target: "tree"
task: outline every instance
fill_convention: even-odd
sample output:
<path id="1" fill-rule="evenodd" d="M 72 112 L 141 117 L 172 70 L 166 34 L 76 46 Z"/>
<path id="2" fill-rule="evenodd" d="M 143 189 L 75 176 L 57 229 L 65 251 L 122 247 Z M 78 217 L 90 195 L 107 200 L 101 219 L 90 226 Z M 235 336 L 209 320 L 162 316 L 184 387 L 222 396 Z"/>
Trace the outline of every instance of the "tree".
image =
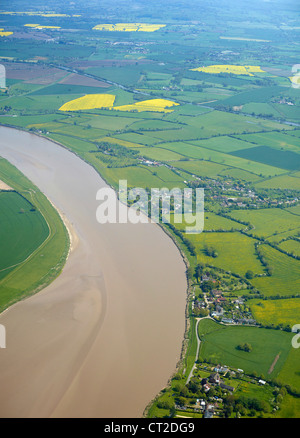
<path id="1" fill-rule="evenodd" d="M 197 264 L 195 272 L 196 278 L 199 280 L 200 277 L 202 276 L 203 270 L 205 266 L 204 264 Z"/>
<path id="2" fill-rule="evenodd" d="M 249 279 L 253 279 L 254 275 L 253 271 L 249 270 L 248 270 L 245 275 L 246 278 Z"/>
<path id="3" fill-rule="evenodd" d="M 174 418 L 176 414 L 176 412 L 175 405 L 171 407 L 170 412 L 169 414 L 170 418 Z"/>
<path id="4" fill-rule="evenodd" d="M 237 347 L 238 350 L 247 351 L 245 352 L 250 352 L 252 351 L 252 347 L 251 344 L 247 343 L 243 343 L 245 344 L 239 344 Z"/>
<path id="5" fill-rule="evenodd" d="M 203 292 L 209 292 L 214 288 L 214 284 L 213 281 L 209 280 L 210 281 L 205 281 L 201 286 Z"/>

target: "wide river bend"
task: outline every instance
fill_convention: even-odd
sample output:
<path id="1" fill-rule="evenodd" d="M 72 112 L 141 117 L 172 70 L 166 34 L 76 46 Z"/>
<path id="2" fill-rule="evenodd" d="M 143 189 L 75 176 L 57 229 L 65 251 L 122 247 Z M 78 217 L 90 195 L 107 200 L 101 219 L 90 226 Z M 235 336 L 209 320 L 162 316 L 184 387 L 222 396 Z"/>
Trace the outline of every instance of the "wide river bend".
<path id="1" fill-rule="evenodd" d="M 184 261 L 174 243 L 157 224 L 99 224 L 96 219 L 96 210 L 99 203 L 96 199 L 96 192 L 107 185 L 94 169 L 74 154 L 53 142 L 35 135 L 6 127 L 0 127 L 0 155 L 12 163 L 38 187 L 67 219 L 73 236 L 72 250 L 61 275 L 41 292 L 14 305 L 0 315 L 0 323 L 6 327 L 6 349 L 0 349 L 0 417 L 85 417 L 118 418 L 140 417 L 149 401 L 165 386 L 180 357 L 185 326 L 186 284 Z"/>

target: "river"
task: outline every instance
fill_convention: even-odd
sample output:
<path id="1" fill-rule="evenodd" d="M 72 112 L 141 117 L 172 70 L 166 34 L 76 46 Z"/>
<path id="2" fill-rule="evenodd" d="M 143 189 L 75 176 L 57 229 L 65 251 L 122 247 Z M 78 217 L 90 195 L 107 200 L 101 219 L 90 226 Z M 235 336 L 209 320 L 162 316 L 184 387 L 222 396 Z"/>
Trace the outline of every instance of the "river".
<path id="1" fill-rule="evenodd" d="M 61 275 L 41 292 L 14 305 L 0 315 L 0 323 L 6 327 L 6 349 L 0 349 L 0 416 L 8 418 L 46 417 L 59 418 L 85 417 L 94 418 L 136 418 L 141 416 L 147 404 L 166 384 L 180 357 L 185 325 L 186 288 L 185 265 L 176 246 L 157 224 L 99 224 L 96 220 L 96 210 L 99 204 L 95 193 L 106 184 L 94 169 L 74 154 L 51 141 L 35 135 L 10 128 L 0 127 L 0 154 L 27 176 L 49 199 L 67 219 L 73 238 L 71 252 Z"/>

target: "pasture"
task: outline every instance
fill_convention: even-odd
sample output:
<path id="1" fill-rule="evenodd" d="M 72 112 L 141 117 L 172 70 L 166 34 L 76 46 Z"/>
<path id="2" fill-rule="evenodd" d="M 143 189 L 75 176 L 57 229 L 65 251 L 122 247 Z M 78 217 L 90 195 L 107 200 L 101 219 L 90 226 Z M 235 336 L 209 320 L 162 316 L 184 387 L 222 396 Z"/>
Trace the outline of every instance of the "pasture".
<path id="1" fill-rule="evenodd" d="M 0 279 L 4 278 L 13 268 L 23 262 L 48 238 L 50 230 L 44 218 L 29 201 L 16 192 L 0 192 L 0 221 L 1 225 L 0 232 L 1 249 L 0 260 Z"/>
<path id="2" fill-rule="evenodd" d="M 280 331 L 274 331 L 266 329 L 254 327 L 234 326 L 226 326 L 216 323 L 209 327 L 209 332 L 207 332 L 207 327 L 203 327 L 206 333 L 202 333 L 202 321 L 199 322 L 198 329 L 198 334 L 202 339 L 199 356 L 204 360 L 209 360 L 216 364 L 220 363 L 233 367 L 243 369 L 245 373 L 251 373 L 255 372 L 268 378 L 274 378 L 278 376 L 288 356 L 291 349 L 291 333 Z M 237 345 L 247 343 L 252 346 L 252 351 L 248 352 L 237 349 Z M 279 357 L 272 372 L 270 372 L 271 365 L 279 353 Z"/>
<path id="3" fill-rule="evenodd" d="M 256 277 L 251 280 L 252 284 L 263 294 L 266 296 L 278 296 L 282 297 L 299 294 L 300 286 L 300 282 L 299 271 L 300 261 L 286 255 L 267 245 L 261 245 L 260 250 L 269 264 L 273 269 L 273 273 L 271 277 Z"/>
<path id="4" fill-rule="evenodd" d="M 281 233 L 290 232 L 291 235 L 298 233 L 300 230 L 300 222 L 298 217 L 285 210 L 279 209 L 278 208 L 274 209 L 268 208 L 270 209 L 244 210 L 234 211 L 230 213 L 231 217 L 245 222 L 249 222 L 255 227 L 250 232 L 254 235 L 267 238 L 275 234 L 279 239 Z"/>
<path id="5" fill-rule="evenodd" d="M 300 304 L 300 298 L 291 298 L 289 299 L 265 300 L 258 300 L 254 299 L 247 302 L 255 319 L 260 323 L 264 325 L 275 325 L 282 324 L 284 325 L 289 324 L 291 327 L 295 324 L 299 324 Z"/>
<path id="6" fill-rule="evenodd" d="M 263 274 L 263 268 L 255 253 L 254 242 L 251 238 L 237 232 L 226 233 L 218 232 L 212 233 L 204 233 L 193 235 L 194 234 L 189 235 L 189 238 L 196 248 L 197 254 L 197 259 L 198 263 L 203 263 L 221 268 L 238 274 L 244 276 L 247 270 L 251 270 L 257 274 Z M 205 247 L 214 247 L 218 254 L 216 258 L 211 257 L 206 255 Z M 208 221 L 207 227 L 210 226 Z"/>

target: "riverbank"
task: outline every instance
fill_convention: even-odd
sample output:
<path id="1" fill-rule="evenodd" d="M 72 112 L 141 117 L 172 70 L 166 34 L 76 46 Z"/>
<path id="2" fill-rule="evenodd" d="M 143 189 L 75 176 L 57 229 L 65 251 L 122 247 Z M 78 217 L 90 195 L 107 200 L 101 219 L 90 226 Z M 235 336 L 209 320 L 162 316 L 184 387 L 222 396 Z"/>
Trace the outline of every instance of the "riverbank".
<path id="1" fill-rule="evenodd" d="M 22 226 L 22 220 L 18 221 L 18 215 L 10 218 L 11 209 L 2 212 L 2 220 L 4 220 L 4 229 L 2 229 L 2 237 L 4 241 L 4 248 L 10 245 L 10 258 L 10 266 L 5 264 L 6 257 L 2 253 L 2 261 L 5 267 L 6 275 L 1 277 L 0 284 L 0 312 L 44 288 L 58 277 L 65 264 L 69 252 L 70 240 L 70 235 L 64 224 L 64 219 L 59 211 L 55 209 L 47 197 L 19 171 L 5 159 L 0 159 L 0 176 L 8 185 L 3 185 L 5 190 L 8 186 L 12 192 L 13 199 L 22 200 L 28 208 L 25 219 L 29 221 L 27 228 Z M 32 246 L 32 242 L 40 235 L 34 236 L 30 233 L 39 233 L 34 228 L 34 219 L 31 223 L 31 216 L 36 214 L 40 216 L 46 231 L 38 246 Z M 16 231 L 19 235 L 18 241 L 14 242 L 18 234 L 6 235 L 3 231 L 7 229 L 7 222 L 11 223 L 11 219 L 19 227 Z M 24 246 L 30 245 L 31 250 L 20 259 L 18 251 L 27 251 L 19 245 L 22 240 Z M 11 207 L 18 209 L 18 203 Z M 6 189 L 6 196 L 10 196 Z"/>

